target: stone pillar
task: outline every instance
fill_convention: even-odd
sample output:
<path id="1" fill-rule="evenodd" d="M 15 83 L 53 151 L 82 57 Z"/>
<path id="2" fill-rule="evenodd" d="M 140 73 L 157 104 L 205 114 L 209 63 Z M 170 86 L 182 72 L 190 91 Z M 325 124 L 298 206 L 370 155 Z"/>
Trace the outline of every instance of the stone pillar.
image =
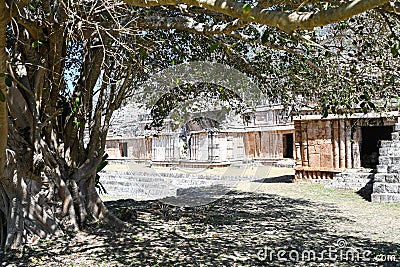
<path id="1" fill-rule="evenodd" d="M 294 124 L 295 128 L 295 154 L 296 166 L 300 166 L 302 165 L 301 144 L 302 140 L 301 131 L 301 124 L 300 120 L 298 123 L 297 120 Z"/>
<path id="2" fill-rule="evenodd" d="M 302 145 L 302 166 L 304 167 L 309 166 L 308 157 L 308 146 L 307 129 L 307 123 L 302 123 L 301 125 Z"/>
<path id="3" fill-rule="evenodd" d="M 361 154 L 360 147 L 362 135 L 361 134 L 361 127 L 358 127 L 354 130 L 353 135 L 353 139 L 352 148 L 353 154 L 352 152 L 353 158 L 353 168 L 360 168 L 361 166 Z"/>
<path id="4" fill-rule="evenodd" d="M 338 122 L 339 124 L 339 167 L 341 168 L 345 168 L 345 142 L 346 138 L 345 133 L 345 120 L 340 120 L 340 118 Z"/>
<path id="5" fill-rule="evenodd" d="M 351 142 L 352 141 L 351 134 L 352 130 L 351 128 L 351 124 L 350 120 L 346 120 L 346 133 L 345 131 L 346 137 L 345 143 L 346 157 L 346 168 L 352 168 L 352 159 Z"/>
<path id="6" fill-rule="evenodd" d="M 332 130 L 332 134 L 333 152 L 333 167 L 335 168 L 339 168 L 340 166 L 340 149 L 339 144 L 340 140 L 339 131 L 339 120 L 333 120 L 332 123 L 333 123 Z"/>

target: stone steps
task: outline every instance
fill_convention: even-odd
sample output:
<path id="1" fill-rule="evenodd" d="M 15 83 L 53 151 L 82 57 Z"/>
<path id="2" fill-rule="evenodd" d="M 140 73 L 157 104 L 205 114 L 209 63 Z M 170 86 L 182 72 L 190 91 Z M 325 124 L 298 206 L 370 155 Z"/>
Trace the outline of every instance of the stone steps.
<path id="1" fill-rule="evenodd" d="M 371 197 L 371 201 L 373 202 L 377 202 L 394 203 L 400 203 L 400 194 L 390 193 L 372 193 Z"/>
<path id="2" fill-rule="evenodd" d="M 370 169 L 352 169 L 335 175 L 331 183 L 327 185 L 328 188 L 343 189 L 349 189 L 357 191 L 361 189 L 372 189 L 374 176 L 374 170 Z"/>
<path id="3" fill-rule="evenodd" d="M 112 179 L 117 178 L 124 178 L 131 179 L 133 176 L 136 179 L 141 179 L 145 180 L 153 178 L 159 179 L 156 177 L 169 178 L 192 179 L 215 180 L 253 180 L 261 177 L 252 176 L 230 175 L 224 175 L 226 174 L 218 175 L 211 175 L 191 173 L 167 173 L 152 171 L 154 172 L 141 172 L 126 170 L 120 171 L 102 171 L 99 176 Z"/>
<path id="4" fill-rule="evenodd" d="M 144 200 L 157 199 L 172 196 L 176 196 L 178 191 L 182 189 L 205 187 L 216 185 L 220 185 L 228 187 L 233 186 L 239 181 L 249 180 L 250 181 L 255 179 L 255 177 L 235 176 L 225 176 L 194 174 L 160 173 L 139 172 L 125 171 L 104 171 L 100 173 L 100 181 L 106 190 L 108 196 L 119 197 L 124 197 Z"/>
<path id="5" fill-rule="evenodd" d="M 371 196 L 371 202 L 393 202 L 400 203 L 400 131 L 400 124 L 396 122 L 395 127 L 395 131 L 391 135 L 391 140 L 381 141 L 381 145 L 379 149 L 379 165 L 377 165 L 377 173 L 375 176 L 373 190 Z"/>

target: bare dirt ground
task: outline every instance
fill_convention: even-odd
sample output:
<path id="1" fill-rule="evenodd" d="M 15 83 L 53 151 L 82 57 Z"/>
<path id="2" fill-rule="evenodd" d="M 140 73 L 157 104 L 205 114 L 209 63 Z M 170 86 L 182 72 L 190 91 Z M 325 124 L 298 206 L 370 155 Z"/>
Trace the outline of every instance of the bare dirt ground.
<path id="1" fill-rule="evenodd" d="M 173 207 L 157 201 L 144 201 L 124 200 L 108 201 L 107 205 L 120 218 L 132 224 L 134 230 L 126 232 L 117 232 L 101 224 L 86 225 L 83 231 L 47 241 L 41 239 L 37 244 L 26 246 L 22 251 L 9 251 L 0 255 L 1 266 L 400 266 L 400 204 L 381 204 L 368 202 L 352 191 L 327 189 L 320 185 L 290 183 L 292 169 L 272 169 L 267 179 L 261 179 L 255 182 L 243 182 L 228 194 L 205 206 L 186 208 Z"/>

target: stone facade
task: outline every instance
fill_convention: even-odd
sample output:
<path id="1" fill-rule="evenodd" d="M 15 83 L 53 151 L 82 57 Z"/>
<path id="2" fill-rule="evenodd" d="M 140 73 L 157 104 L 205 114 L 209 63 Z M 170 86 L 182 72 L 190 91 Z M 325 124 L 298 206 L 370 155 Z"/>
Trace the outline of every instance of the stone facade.
<path id="1" fill-rule="evenodd" d="M 400 134 L 400 125 L 398 122 L 395 128 L 396 131 L 392 133 L 392 140 L 388 141 L 382 141 L 379 151 L 379 165 L 377 165 L 377 172 L 374 178 L 373 191 L 371 197 L 372 202 L 393 202 L 400 203 Z"/>
<path id="2" fill-rule="evenodd" d="M 382 114 L 356 114 L 346 117 L 334 116 L 332 115 L 322 119 L 320 115 L 304 115 L 294 119 L 295 133 L 296 171 L 295 180 L 305 180 L 316 179 L 327 183 L 336 175 L 348 169 L 352 169 L 375 168 L 378 160 L 378 144 L 380 140 L 385 140 L 390 139 L 390 135 L 393 130 L 398 114 L 397 112 Z"/>
<path id="3" fill-rule="evenodd" d="M 155 164 L 183 164 L 196 162 L 201 163 L 213 163 L 225 165 L 231 162 L 246 160 L 250 159 L 261 162 L 273 162 L 294 158 L 294 129 L 293 122 L 286 117 L 282 106 L 264 107 L 259 107 L 254 111 L 234 117 L 230 117 L 224 122 L 219 125 L 213 125 L 207 120 L 186 124 L 182 129 L 173 129 L 171 120 L 167 120 L 166 125 L 160 133 L 149 130 L 144 126 L 151 122 L 150 117 L 145 114 L 137 114 L 134 107 L 127 106 L 119 111 L 110 128 L 108 139 L 106 143 L 106 150 L 112 158 L 123 158 L 141 161 L 151 160 Z"/>
<path id="4" fill-rule="evenodd" d="M 222 162 L 240 161 L 245 158 L 244 150 L 243 137 L 243 132 L 233 131 L 229 131 L 225 130 L 223 131 L 204 131 L 192 132 L 189 139 L 188 159 L 192 161 L 207 162 Z"/>

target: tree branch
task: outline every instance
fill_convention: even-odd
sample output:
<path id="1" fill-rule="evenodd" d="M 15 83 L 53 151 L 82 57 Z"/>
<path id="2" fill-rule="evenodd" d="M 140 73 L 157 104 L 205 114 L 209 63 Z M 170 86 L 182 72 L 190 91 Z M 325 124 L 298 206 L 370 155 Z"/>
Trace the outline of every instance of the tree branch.
<path id="1" fill-rule="evenodd" d="M 388 0 L 356 0 L 345 3 L 335 8 L 313 12 L 298 12 L 288 13 L 281 11 L 263 9 L 256 6 L 251 8 L 249 12 L 244 12 L 244 4 L 231 0 L 148 0 L 123 0 L 128 4 L 133 6 L 144 7 L 170 5 L 175 5 L 185 3 L 189 5 L 201 7 L 213 11 L 225 14 L 235 18 L 250 22 L 256 22 L 265 25 L 278 28 L 289 34 L 296 30 L 301 30 L 312 29 L 318 26 L 322 26 L 347 19 L 356 15 L 385 4 L 389 2 Z"/>
<path id="2" fill-rule="evenodd" d="M 140 17 L 134 20 L 131 24 L 134 24 L 138 29 L 142 28 L 153 29 L 175 29 L 194 33 L 201 34 L 218 34 L 229 33 L 242 27 L 248 24 L 248 23 L 239 19 L 235 19 L 234 21 L 220 24 L 210 25 L 205 23 L 201 23 L 189 17 L 172 17 L 150 16 Z"/>

